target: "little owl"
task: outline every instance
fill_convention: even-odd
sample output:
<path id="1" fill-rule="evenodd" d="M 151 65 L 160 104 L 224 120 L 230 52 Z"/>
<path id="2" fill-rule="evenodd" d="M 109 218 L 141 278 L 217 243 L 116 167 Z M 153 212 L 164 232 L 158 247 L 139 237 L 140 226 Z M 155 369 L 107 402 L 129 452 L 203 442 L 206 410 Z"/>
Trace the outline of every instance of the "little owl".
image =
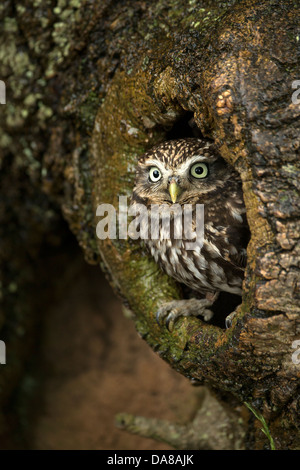
<path id="1" fill-rule="evenodd" d="M 174 203 L 182 208 L 188 203 L 192 209 L 192 220 L 195 225 L 196 204 L 204 204 L 204 240 L 201 248 L 187 249 L 188 240 L 183 232 L 182 238 L 174 237 L 174 231 L 170 230 L 170 237 L 166 239 L 162 229 L 157 239 L 145 238 L 145 243 L 157 263 L 169 275 L 192 290 L 195 298 L 171 301 L 161 306 L 157 314 L 158 321 L 164 319 L 169 327 L 179 316 L 200 315 L 207 321 L 214 315 L 210 309 L 221 291 L 241 295 L 246 259 L 246 251 L 249 235 L 240 177 L 236 171 L 221 158 L 213 144 L 198 138 L 186 138 L 177 140 L 167 141 L 153 148 L 140 157 L 137 168 L 136 179 L 131 205 L 142 204 L 146 206 L 149 213 L 152 205 L 166 205 L 172 209 Z"/>

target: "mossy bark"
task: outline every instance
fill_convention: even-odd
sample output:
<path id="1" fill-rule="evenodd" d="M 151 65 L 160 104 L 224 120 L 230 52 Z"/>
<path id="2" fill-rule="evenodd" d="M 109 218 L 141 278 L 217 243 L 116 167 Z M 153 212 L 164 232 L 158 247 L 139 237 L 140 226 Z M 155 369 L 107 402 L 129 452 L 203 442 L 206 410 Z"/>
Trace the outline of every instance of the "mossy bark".
<path id="1" fill-rule="evenodd" d="M 292 82 L 298 78 L 299 58 L 298 2 L 261 1 L 211 2 L 172 0 L 114 5 L 108 0 L 95 7 L 84 0 L 69 7 L 60 1 L 54 10 L 51 4 L 26 1 L 22 12 L 7 8 L 7 27 L 14 38 L 15 48 L 7 50 L 10 58 L 1 73 L 14 76 L 14 109 L 8 108 L 2 118 L 3 134 L 1 146 L 5 154 L 14 156 L 13 178 L 17 179 L 25 167 L 29 180 L 50 199 L 52 205 L 59 206 L 90 262 L 101 263 L 115 288 L 132 312 L 137 329 L 150 346 L 175 369 L 190 378 L 210 386 L 228 401 L 228 392 L 240 403 L 248 400 L 263 414 L 268 423 L 277 448 L 300 448 L 299 393 L 300 368 L 292 361 L 293 341 L 300 338 L 298 253 L 299 223 L 298 191 L 296 174 L 299 168 L 299 105 L 292 103 Z M 202 135 L 215 141 L 223 157 L 239 171 L 243 182 L 244 195 L 251 235 L 242 303 L 231 328 L 226 331 L 193 318 L 180 319 L 171 333 L 156 323 L 155 314 L 161 301 L 181 297 L 181 292 L 175 282 L 162 273 L 137 243 L 129 240 L 97 240 L 96 235 L 96 207 L 101 203 L 110 203 L 117 207 L 119 195 L 131 196 L 137 156 L 154 144 L 167 138 L 169 130 L 188 112 L 192 114 Z M 246 446 L 254 448 L 269 444 L 258 429 L 249 423 L 247 430 Z M 47 16 L 49 21 L 39 34 L 38 46 L 31 25 Z M 28 62 L 17 61 L 21 68 L 14 72 L 14 57 L 21 49 Z M 26 64 L 33 64 L 27 79 L 18 86 L 18 79 L 26 69 Z M 12 114 L 20 117 L 18 126 L 12 119 Z M 54 41 L 50 46 L 47 40 L 50 35 Z"/>

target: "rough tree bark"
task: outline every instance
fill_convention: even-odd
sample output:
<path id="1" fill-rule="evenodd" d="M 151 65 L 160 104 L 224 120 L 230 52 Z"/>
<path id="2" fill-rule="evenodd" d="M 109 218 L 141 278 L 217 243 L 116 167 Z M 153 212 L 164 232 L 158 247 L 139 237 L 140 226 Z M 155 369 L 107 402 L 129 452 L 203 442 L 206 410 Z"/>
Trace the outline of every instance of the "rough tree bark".
<path id="1" fill-rule="evenodd" d="M 299 168 L 299 104 L 292 103 L 293 81 L 299 79 L 299 53 L 298 1 L 247 1 L 209 2 L 176 0 L 120 2 L 105 1 L 98 5 L 91 1 L 27 1 L 15 8 L 9 0 L 2 7 L 4 30 L 2 45 L 1 77 L 8 85 L 8 102 L 1 117 L 2 182 L 10 206 L 4 213 L 6 247 L 3 262 L 9 281 L 4 282 L 5 305 L 12 305 L 8 314 L 2 316 L 2 332 L 15 346 L 17 362 L 22 363 L 24 336 L 18 336 L 17 325 L 28 320 L 24 311 L 17 313 L 36 268 L 20 277 L 19 266 L 29 257 L 37 259 L 45 234 L 53 234 L 53 221 L 58 220 L 59 207 L 84 251 L 87 261 L 101 264 L 132 315 L 139 333 L 160 356 L 179 372 L 199 383 L 205 383 L 217 394 L 222 411 L 215 405 L 217 416 L 223 413 L 239 432 L 234 443 L 220 438 L 219 448 L 261 448 L 269 443 L 249 414 L 240 411 L 242 402 L 250 402 L 265 418 L 278 449 L 300 448 L 299 389 L 300 368 L 292 360 L 293 342 L 300 338 L 299 305 L 299 205 L 297 173 Z M 137 156 L 154 144 L 180 132 L 179 124 L 192 115 L 202 135 L 216 142 L 224 159 L 235 166 L 241 175 L 251 235 L 242 303 L 229 330 L 206 324 L 194 317 L 178 320 L 172 333 L 155 323 L 155 315 L 160 301 L 179 298 L 182 294 L 175 282 L 162 273 L 136 242 L 123 240 L 98 240 L 95 233 L 97 204 L 106 202 L 118 206 L 118 195 L 131 195 Z M 7 367 L 2 376 L 3 404 L 16 384 L 21 372 Z M 13 233 L 16 226 L 23 229 L 23 245 L 18 247 L 17 261 L 12 264 L 9 254 L 17 240 Z M 190 429 L 181 430 L 183 445 L 203 447 L 203 442 L 185 441 Z M 19 284 L 19 302 L 13 302 L 14 284 Z M 23 198 L 28 202 L 21 215 L 20 209 Z M 205 420 L 198 418 L 196 434 Z M 244 420 L 243 427 L 238 423 L 241 415 Z M 126 426 L 124 415 L 120 421 Z"/>

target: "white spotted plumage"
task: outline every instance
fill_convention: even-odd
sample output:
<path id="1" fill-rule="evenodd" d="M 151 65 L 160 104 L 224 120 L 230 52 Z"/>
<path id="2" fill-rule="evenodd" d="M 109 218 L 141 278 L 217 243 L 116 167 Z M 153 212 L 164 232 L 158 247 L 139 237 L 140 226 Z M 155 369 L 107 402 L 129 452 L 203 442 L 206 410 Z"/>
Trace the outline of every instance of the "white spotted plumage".
<path id="1" fill-rule="evenodd" d="M 214 145 L 201 139 L 192 138 L 165 142 L 141 156 L 138 163 L 135 186 L 131 204 L 143 203 L 150 210 L 152 204 L 166 204 L 171 207 L 173 203 L 169 193 L 170 180 L 175 178 L 180 191 L 176 203 L 182 205 L 193 204 L 193 220 L 195 224 L 195 204 L 204 204 L 204 242 L 201 249 L 187 250 L 187 242 L 186 238 L 179 240 L 168 236 L 161 227 L 159 239 L 149 239 L 145 242 L 155 260 L 167 274 L 203 296 L 212 297 L 221 291 L 241 295 L 246 257 L 246 248 L 249 237 L 249 231 L 246 219 L 246 210 L 243 202 L 242 185 L 238 173 L 221 158 Z M 205 179 L 191 177 L 191 168 L 196 162 L 205 163 L 209 171 Z M 175 316 L 197 314 L 194 302 L 192 311 L 182 308 L 175 314 L 163 307 L 161 315 L 173 320 Z M 157 165 L 162 175 L 160 181 L 154 184 L 149 181 L 149 168 Z M 207 304 L 202 304 L 208 318 Z"/>

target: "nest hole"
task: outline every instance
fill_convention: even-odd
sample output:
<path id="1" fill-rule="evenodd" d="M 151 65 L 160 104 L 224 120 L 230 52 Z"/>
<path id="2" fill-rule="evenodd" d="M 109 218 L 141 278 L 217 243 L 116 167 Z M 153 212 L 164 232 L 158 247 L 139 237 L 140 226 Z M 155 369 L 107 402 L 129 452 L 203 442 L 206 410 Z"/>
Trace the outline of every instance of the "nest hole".
<path id="1" fill-rule="evenodd" d="M 175 123 L 171 129 L 166 133 L 166 140 L 174 140 L 184 138 L 194 137 L 203 138 L 203 136 L 201 132 L 197 126 L 195 122 L 193 112 L 185 112 Z"/>

